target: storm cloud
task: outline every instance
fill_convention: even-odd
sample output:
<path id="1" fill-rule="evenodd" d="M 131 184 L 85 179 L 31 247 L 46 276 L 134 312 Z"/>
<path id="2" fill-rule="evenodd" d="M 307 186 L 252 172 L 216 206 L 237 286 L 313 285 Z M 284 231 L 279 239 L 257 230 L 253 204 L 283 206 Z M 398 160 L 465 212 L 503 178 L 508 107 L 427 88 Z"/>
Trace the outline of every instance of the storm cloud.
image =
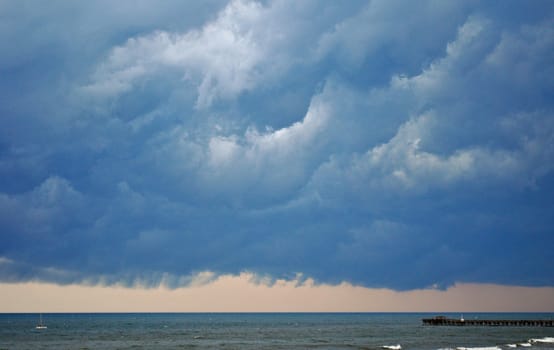
<path id="1" fill-rule="evenodd" d="M 312 279 L 318 283 L 342 283 L 402 290 L 431 287 L 444 288 L 458 282 L 537 286 L 554 286 L 554 111 L 554 3 L 538 1 L 475 2 L 469 1 L 354 1 L 344 4 L 322 1 L 139 2 L 93 3 L 10 1 L 0 4 L 0 209 L 0 280 L 151 286 L 185 286 L 199 276 L 250 273 L 267 278 Z"/>

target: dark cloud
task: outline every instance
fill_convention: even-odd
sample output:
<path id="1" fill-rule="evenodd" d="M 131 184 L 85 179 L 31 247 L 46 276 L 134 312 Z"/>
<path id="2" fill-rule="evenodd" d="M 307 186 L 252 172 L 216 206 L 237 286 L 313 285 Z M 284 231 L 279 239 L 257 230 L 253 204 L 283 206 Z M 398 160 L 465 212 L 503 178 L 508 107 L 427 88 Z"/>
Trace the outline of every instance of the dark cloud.
<path id="1" fill-rule="evenodd" d="M 499 5 L 469 2 L 427 3 L 376 1 L 336 5 L 331 2 L 246 1 L 157 4 L 125 1 L 117 4 L 53 2 L 48 7 L 32 2 L 5 2 L 2 6 L 0 45 L 4 54 L 0 61 L 0 110 L 3 126 L 0 131 L 0 280 L 32 280 L 153 286 L 163 283 L 173 287 L 190 283 L 193 275 L 210 270 L 212 276 L 250 271 L 271 278 L 310 278 L 326 283 L 352 282 L 356 284 L 401 289 L 448 286 L 456 282 L 480 282 L 538 286 L 554 284 L 549 262 L 553 259 L 554 122 L 553 5 L 549 2 L 510 2 Z"/>

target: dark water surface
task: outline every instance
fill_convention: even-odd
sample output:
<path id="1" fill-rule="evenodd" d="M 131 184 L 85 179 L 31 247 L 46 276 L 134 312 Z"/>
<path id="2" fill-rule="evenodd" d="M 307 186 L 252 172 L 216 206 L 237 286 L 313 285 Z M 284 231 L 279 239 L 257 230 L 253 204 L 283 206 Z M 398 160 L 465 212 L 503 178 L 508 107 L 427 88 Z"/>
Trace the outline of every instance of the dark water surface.
<path id="1" fill-rule="evenodd" d="M 498 347 L 508 350 L 508 344 L 525 344 L 529 339 L 554 337 L 554 327 L 450 327 L 422 326 L 421 319 L 435 314 L 361 313 L 161 313 L 83 314 L 43 314 L 43 320 L 48 328 L 43 330 L 34 329 L 39 319 L 39 314 L 0 314 L 0 349 L 380 349 L 384 346 L 401 345 L 402 349 L 442 349 L 464 347 Z M 464 314 L 464 318 L 499 319 L 554 319 L 554 314 Z M 554 349 L 554 343 L 534 343 L 530 349 L 542 350 Z M 460 314 L 446 314 L 450 317 L 459 318 Z"/>

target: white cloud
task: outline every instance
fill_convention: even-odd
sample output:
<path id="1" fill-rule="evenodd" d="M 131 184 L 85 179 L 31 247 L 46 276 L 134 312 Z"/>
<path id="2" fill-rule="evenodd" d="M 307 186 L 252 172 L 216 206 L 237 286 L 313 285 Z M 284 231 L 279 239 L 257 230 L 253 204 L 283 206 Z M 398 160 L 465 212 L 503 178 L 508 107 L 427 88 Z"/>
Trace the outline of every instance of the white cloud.
<path id="1" fill-rule="evenodd" d="M 504 179 L 516 180 L 521 174 L 523 165 L 521 161 L 527 157 L 517 152 L 512 152 L 501 150 L 496 151 L 481 147 L 457 150 L 453 154 L 442 156 L 425 151 L 421 146 L 422 138 L 432 136 L 432 124 L 438 117 L 428 114 L 409 121 L 400 127 L 397 134 L 387 143 L 376 147 L 367 152 L 364 156 L 358 159 L 353 167 L 357 169 L 367 169 L 367 175 L 378 173 L 382 174 L 382 180 L 377 182 L 375 189 L 381 186 L 394 190 L 414 190 L 418 192 L 434 188 L 446 187 L 454 183 L 462 181 L 466 182 L 471 181 L 475 183 L 486 182 L 492 182 L 496 183 Z"/>
<path id="2" fill-rule="evenodd" d="M 512 150 L 486 148 L 486 146 L 477 146 L 457 150 L 450 154 L 442 155 L 426 151 L 422 146 L 428 138 L 432 138 L 440 118 L 432 113 L 427 113 L 416 118 L 412 118 L 401 126 L 395 136 L 387 142 L 372 148 L 364 154 L 353 156 L 346 161 L 334 158 L 323 165 L 314 176 L 311 189 L 316 192 L 334 196 L 338 193 L 349 193 L 356 197 L 378 202 L 380 197 L 388 193 L 394 193 L 401 196 L 422 194 L 431 190 L 457 188 L 459 184 L 469 185 L 475 188 L 486 188 L 491 185 L 498 186 L 502 184 L 521 188 L 533 185 L 535 179 L 554 169 L 551 161 L 554 157 L 552 145 L 554 130 L 550 121 L 544 119 L 542 132 L 534 134 L 529 132 L 516 148 Z M 514 117 L 506 120 L 507 125 L 514 122 Z"/>
<path id="3" fill-rule="evenodd" d="M 437 185 L 446 184 L 462 177 L 470 174 L 474 160 L 470 152 L 460 152 L 444 158 L 421 150 L 420 144 L 425 130 L 429 125 L 432 119 L 431 115 L 425 115 L 409 121 L 400 127 L 397 134 L 387 143 L 373 148 L 362 158 L 361 162 L 367 161 L 369 167 L 372 171 L 368 169 L 368 173 L 374 173 L 376 169 L 383 177 L 383 181 L 387 188 L 411 189 L 415 187 L 421 188 L 424 183 Z M 361 164 L 355 167 L 360 168 Z"/>
<path id="4" fill-rule="evenodd" d="M 148 164 L 148 170 L 142 174 L 131 174 L 132 177 L 152 176 L 155 181 L 171 184 L 174 191 L 183 194 L 188 194 L 198 199 L 209 200 L 216 198 L 223 203 L 236 202 L 246 206 L 250 200 L 257 205 L 275 200 L 280 201 L 293 195 L 308 179 L 326 153 L 322 151 L 330 141 L 326 136 L 336 114 L 335 108 L 329 102 L 333 92 L 327 88 L 319 94 L 313 97 L 306 113 L 302 119 L 287 126 L 274 130 L 269 126 L 260 131 L 254 126 L 247 127 L 242 131 L 217 122 L 212 123 L 200 130 L 192 130 L 183 125 L 178 125 L 170 129 L 158 132 L 149 139 L 137 159 L 138 164 Z"/>
<path id="5" fill-rule="evenodd" d="M 258 198 L 286 199 L 305 185 L 321 162 L 331 159 L 323 168 L 338 166 L 337 159 L 350 159 L 351 177 L 346 183 L 354 183 L 361 188 L 367 186 L 375 191 L 384 188 L 417 193 L 434 188 L 446 188 L 459 182 L 507 181 L 525 183 L 530 171 L 525 163 L 534 141 L 518 144 L 529 149 L 508 150 L 477 143 L 438 150 L 434 147 L 429 147 L 446 128 L 462 128 L 466 120 L 474 120 L 478 116 L 468 115 L 459 116 L 449 110 L 450 103 L 474 103 L 472 93 L 465 88 L 476 83 L 477 75 L 468 72 L 479 72 L 496 46 L 497 33 L 490 20 L 479 16 L 471 16 L 458 29 L 456 37 L 444 46 L 444 54 L 412 77 L 396 75 L 391 78 L 389 86 L 372 90 L 367 95 L 343 86 L 337 78 L 328 80 L 322 93 L 314 97 L 303 120 L 281 129 L 262 132 L 251 126 L 242 134 L 218 126 L 215 131 L 198 139 L 184 127 L 178 127 L 158 135 L 158 139 L 151 142 L 153 150 L 149 159 L 168 159 L 167 173 L 175 179 L 186 177 L 185 185 L 201 197 L 212 198 L 212 196 L 243 199 L 255 193 Z M 268 9 L 255 4 L 234 2 L 220 14 L 217 20 L 198 31 L 170 40 L 168 34 L 158 33 L 165 43 L 159 48 L 171 48 L 171 54 L 162 54 L 168 63 L 191 62 L 179 49 L 194 38 L 198 39 L 198 44 L 224 27 L 234 33 L 246 33 L 246 42 L 254 37 L 249 24 L 260 20 L 262 13 Z M 238 17 L 245 19 L 238 27 L 233 24 Z M 239 38 L 238 34 L 228 38 Z"/>
<path id="6" fill-rule="evenodd" d="M 230 2 L 213 21 L 207 23 L 201 29 L 178 33 L 159 31 L 147 35 L 129 39 L 125 44 L 112 49 L 105 62 L 101 64 L 93 75 L 91 83 L 83 88 L 85 92 L 94 96 L 108 97 L 116 96 L 129 91 L 138 85 L 147 84 L 149 80 L 168 70 L 170 75 L 182 80 L 182 84 L 191 84 L 197 91 L 196 107 L 201 109 L 211 106 L 214 101 L 230 99 L 280 77 L 290 66 L 308 60 L 300 55 L 293 56 L 289 54 L 294 50 L 308 51 L 305 37 L 297 35 L 297 30 L 306 32 L 304 28 L 309 29 L 303 19 L 290 16 L 290 8 L 284 3 L 278 2 L 265 6 L 256 1 L 236 0 Z M 304 7 L 290 3 L 291 7 Z M 308 8 L 314 5 L 305 4 Z"/>
<path id="7" fill-rule="evenodd" d="M 447 44 L 444 56 L 437 59 L 419 73 L 411 77 L 396 74 L 391 78 L 389 86 L 372 90 L 364 112 L 370 120 L 374 115 L 381 119 L 388 117 L 388 128 L 398 123 L 395 134 L 382 143 L 372 146 L 364 153 L 354 152 L 350 155 L 333 154 L 329 162 L 322 165 L 312 180 L 309 188 L 319 194 L 324 193 L 335 198 L 342 192 L 378 201 L 379 197 L 388 192 L 399 194 L 419 194 L 436 189 L 448 190 L 462 183 L 480 188 L 492 184 L 508 184 L 520 188 L 534 184 L 535 179 L 551 171 L 554 157 L 551 145 L 554 132 L 550 116 L 541 111 L 522 112 L 515 115 L 483 115 L 499 112 L 482 109 L 473 88 L 481 82 L 481 75 L 489 74 L 488 70 L 493 63 L 503 62 L 503 75 L 510 76 L 509 69 L 514 63 L 506 64 L 506 59 L 513 56 L 513 46 L 523 46 L 543 57 L 547 47 L 552 47 L 552 40 L 544 40 L 537 37 L 537 33 L 545 33 L 543 26 L 524 29 L 525 34 L 532 37 L 529 44 L 524 44 L 510 35 L 504 35 L 499 43 L 497 30 L 487 18 L 472 16 L 459 28 L 456 38 Z M 452 129 L 455 136 L 464 132 L 480 132 L 479 119 L 486 121 L 491 140 L 501 137 L 512 143 L 511 148 L 501 144 L 486 143 L 474 137 L 469 139 L 472 143 L 465 144 L 446 139 L 443 133 Z M 527 71 L 533 71 L 537 65 L 531 53 L 522 52 Z M 502 75 L 491 79 L 499 80 L 506 78 Z M 389 117 L 392 109 L 397 117 Z"/>
<path id="8" fill-rule="evenodd" d="M 238 196 L 253 190 L 260 199 L 266 196 L 275 198 L 289 195 L 306 181 L 315 165 L 311 159 L 320 155 L 318 149 L 321 145 L 319 138 L 327 126 L 331 113 L 329 107 L 321 96 L 315 96 L 312 101 L 304 119 L 287 127 L 273 131 L 261 132 L 253 128 L 248 128 L 244 135 L 212 136 L 209 141 L 206 152 L 207 161 L 202 162 L 202 168 L 199 174 L 199 180 L 207 191 L 220 191 Z"/>
<path id="9" fill-rule="evenodd" d="M 470 17 L 458 30 L 456 38 L 447 44 L 444 57 L 435 60 L 419 74 L 412 77 L 407 77 L 403 75 L 394 75 L 391 79 L 391 89 L 400 91 L 407 90 L 419 100 L 420 106 L 433 100 L 440 103 L 442 98 L 452 98 L 467 86 L 467 81 L 472 79 L 471 71 L 478 69 L 483 59 L 494 48 L 494 33 L 490 28 L 490 24 L 488 20 L 478 17 Z"/>
<path id="10" fill-rule="evenodd" d="M 253 88 L 258 81 L 256 67 L 267 54 L 264 47 L 255 41 L 253 37 L 254 26 L 263 12 L 263 7 L 256 2 L 233 1 L 223 10 L 213 22 L 209 22 L 199 30 L 193 30 L 180 34 L 158 31 L 148 35 L 129 39 L 124 45 L 114 48 L 107 59 L 95 73 L 91 84 L 84 89 L 93 95 L 108 96 L 116 96 L 132 89 L 134 85 L 143 83 L 150 76 L 168 69 L 180 78 L 191 81 L 197 89 L 197 107 L 208 107 L 215 99 L 232 97 L 243 91 Z"/>

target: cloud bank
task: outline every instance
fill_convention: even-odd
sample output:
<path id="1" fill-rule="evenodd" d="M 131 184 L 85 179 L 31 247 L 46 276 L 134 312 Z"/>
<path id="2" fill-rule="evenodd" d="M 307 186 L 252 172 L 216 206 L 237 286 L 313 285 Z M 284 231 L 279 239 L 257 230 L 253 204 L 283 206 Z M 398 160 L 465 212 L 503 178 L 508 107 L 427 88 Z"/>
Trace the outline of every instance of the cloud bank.
<path id="1" fill-rule="evenodd" d="M 318 283 L 340 283 L 405 290 L 430 287 L 443 288 L 459 283 L 491 283 L 528 286 L 553 286 L 552 264 L 554 240 L 554 60 L 554 6 L 549 2 L 511 1 L 500 5 L 466 2 L 359 1 L 341 7 L 330 2 L 252 1 L 213 2 L 195 4 L 138 2 L 121 2 L 103 17 L 103 4 L 55 4 L 50 8 L 18 2 L 4 3 L 1 36 L 0 114 L 3 124 L 0 134 L 0 280 L 13 282 L 38 280 L 59 283 L 117 284 L 152 287 L 162 284 L 173 287 L 191 284 L 199 274 L 209 279 L 248 272 L 268 280 L 309 278 Z"/>

